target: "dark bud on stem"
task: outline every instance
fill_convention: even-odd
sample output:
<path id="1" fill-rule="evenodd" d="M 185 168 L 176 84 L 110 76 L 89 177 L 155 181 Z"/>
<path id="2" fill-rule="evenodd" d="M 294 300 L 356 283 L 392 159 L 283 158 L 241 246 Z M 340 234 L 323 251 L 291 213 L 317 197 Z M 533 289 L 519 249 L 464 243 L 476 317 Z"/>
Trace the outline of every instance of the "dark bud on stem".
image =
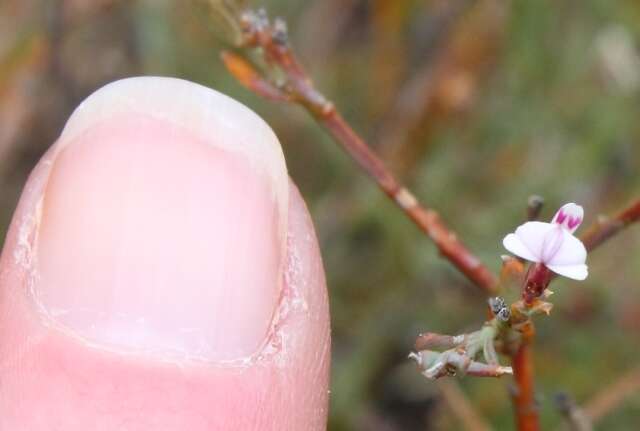
<path id="1" fill-rule="evenodd" d="M 505 301 L 503 297 L 495 297 L 489 299 L 489 305 L 493 314 L 495 315 L 498 320 L 505 322 L 509 321 L 511 314 L 510 310 Z"/>
<path id="2" fill-rule="evenodd" d="M 494 297 L 489 299 L 489 305 L 491 309 L 493 314 L 496 315 L 504 308 L 506 307 L 506 304 L 504 298 L 500 297 Z"/>

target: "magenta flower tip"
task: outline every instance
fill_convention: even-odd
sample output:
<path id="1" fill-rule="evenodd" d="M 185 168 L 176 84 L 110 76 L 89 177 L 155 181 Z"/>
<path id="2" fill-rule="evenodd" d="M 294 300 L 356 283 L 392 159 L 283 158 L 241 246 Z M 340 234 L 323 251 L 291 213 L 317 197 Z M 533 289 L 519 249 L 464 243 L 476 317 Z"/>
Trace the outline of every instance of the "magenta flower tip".
<path id="1" fill-rule="evenodd" d="M 567 203 L 560 208 L 556 213 L 552 220 L 552 223 L 558 224 L 572 233 L 577 229 L 582 222 L 584 213 L 583 209 L 581 206 L 574 203 Z"/>

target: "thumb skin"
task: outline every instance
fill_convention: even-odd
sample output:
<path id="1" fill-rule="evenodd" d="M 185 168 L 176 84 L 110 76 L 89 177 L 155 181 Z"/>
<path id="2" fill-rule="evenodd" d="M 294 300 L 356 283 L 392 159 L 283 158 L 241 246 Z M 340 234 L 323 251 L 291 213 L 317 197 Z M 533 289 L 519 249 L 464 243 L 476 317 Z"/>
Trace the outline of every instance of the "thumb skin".
<path id="1" fill-rule="evenodd" d="M 325 279 L 315 234 L 304 202 L 288 178 L 280 145 L 270 128 L 248 108 L 212 90 L 178 79 L 145 77 L 127 79 L 107 85 L 92 95 L 73 113 L 60 138 L 31 174 L 13 219 L 0 262 L 0 429 L 4 431 L 95 430 L 161 431 L 262 430 L 319 430 L 326 429 L 330 348 L 329 315 Z"/>

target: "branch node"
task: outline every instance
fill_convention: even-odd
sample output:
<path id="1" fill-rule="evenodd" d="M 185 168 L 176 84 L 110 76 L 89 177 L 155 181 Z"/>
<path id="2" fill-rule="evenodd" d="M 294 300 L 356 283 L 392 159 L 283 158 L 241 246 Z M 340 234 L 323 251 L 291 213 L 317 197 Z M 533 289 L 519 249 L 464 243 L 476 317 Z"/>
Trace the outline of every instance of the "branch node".
<path id="1" fill-rule="evenodd" d="M 532 195 L 528 198 L 527 213 L 527 218 L 530 222 L 538 219 L 544 205 L 544 200 L 541 196 L 537 195 Z"/>
<path id="2" fill-rule="evenodd" d="M 323 116 L 328 116 L 334 113 L 335 111 L 335 106 L 332 102 L 325 100 L 324 101 L 322 105 L 321 112 Z"/>
<path id="3" fill-rule="evenodd" d="M 417 206 L 418 202 L 414 195 L 410 191 L 404 187 L 401 187 L 398 191 L 395 196 L 396 201 L 404 210 L 409 210 Z"/>
<path id="4" fill-rule="evenodd" d="M 273 40 L 276 44 L 284 46 L 288 45 L 288 30 L 286 22 L 281 18 L 277 17 L 274 21 L 272 35 Z"/>

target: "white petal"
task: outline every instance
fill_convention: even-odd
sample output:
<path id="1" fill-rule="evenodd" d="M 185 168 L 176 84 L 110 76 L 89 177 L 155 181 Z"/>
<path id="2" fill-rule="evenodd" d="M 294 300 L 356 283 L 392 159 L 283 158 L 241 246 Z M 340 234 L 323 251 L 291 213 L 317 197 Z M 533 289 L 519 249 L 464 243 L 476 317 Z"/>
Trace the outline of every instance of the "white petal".
<path id="1" fill-rule="evenodd" d="M 584 264 L 586 260 L 587 254 L 586 248 L 580 240 L 564 229 L 562 230 L 563 236 L 563 240 L 561 246 L 552 257 L 546 261 L 547 266 L 556 265 L 573 265 Z"/>
<path id="2" fill-rule="evenodd" d="M 545 240 L 547 236 L 552 230 L 558 227 L 554 224 L 534 221 L 525 223 L 517 228 L 515 234 L 520 240 L 520 241 L 536 259 L 532 261 L 541 262 L 545 248 Z"/>
<path id="3" fill-rule="evenodd" d="M 546 265 L 550 270 L 560 275 L 576 280 L 583 280 L 587 278 L 588 274 L 588 268 L 586 264 L 579 264 L 575 265 Z"/>
<path id="4" fill-rule="evenodd" d="M 558 252 L 562 246 L 564 242 L 565 238 L 565 230 L 561 226 L 555 225 L 555 228 L 548 231 L 544 238 L 542 249 L 541 261 L 545 263 L 549 263 Z"/>
<path id="5" fill-rule="evenodd" d="M 539 259 L 531 253 L 531 252 L 521 241 L 515 234 L 511 233 L 506 236 L 503 240 L 503 244 L 506 249 L 513 254 L 529 261 L 539 262 Z"/>

